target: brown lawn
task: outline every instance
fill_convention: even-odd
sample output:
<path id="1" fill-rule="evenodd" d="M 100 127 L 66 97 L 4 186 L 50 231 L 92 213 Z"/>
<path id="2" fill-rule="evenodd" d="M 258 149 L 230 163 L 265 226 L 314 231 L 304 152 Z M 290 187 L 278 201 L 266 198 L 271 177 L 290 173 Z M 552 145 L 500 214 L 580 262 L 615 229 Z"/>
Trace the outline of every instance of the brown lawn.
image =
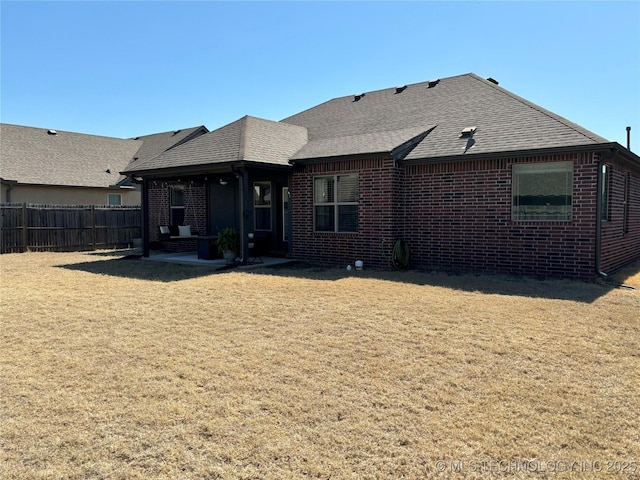
<path id="1" fill-rule="evenodd" d="M 616 277 L 639 290 L 567 281 L 542 281 L 520 278 L 404 272 L 351 272 L 298 267 L 215 273 L 205 268 L 119 258 L 117 252 L 97 254 L 67 253 L 35 253 L 0 255 L 1 280 L 0 299 L 0 477 L 7 479 L 108 479 L 453 478 L 640 478 L 640 263 Z"/>

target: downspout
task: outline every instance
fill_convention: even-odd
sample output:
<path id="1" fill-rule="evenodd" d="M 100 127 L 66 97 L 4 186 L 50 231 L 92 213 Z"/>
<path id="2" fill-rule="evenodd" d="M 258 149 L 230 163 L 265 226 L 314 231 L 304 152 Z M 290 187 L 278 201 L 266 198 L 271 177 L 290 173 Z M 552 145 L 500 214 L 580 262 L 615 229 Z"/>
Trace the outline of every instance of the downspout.
<path id="1" fill-rule="evenodd" d="M 6 180 L 2 179 L 2 184 L 6 185 L 7 186 L 6 195 L 6 203 L 11 203 L 11 191 L 13 188 L 17 183 L 17 181 L 13 180 Z"/>
<path id="2" fill-rule="evenodd" d="M 604 178 L 602 172 L 602 168 L 606 161 L 613 161 L 618 154 L 618 149 L 611 147 L 611 153 L 606 159 L 603 154 L 599 158 L 597 170 L 597 184 L 596 207 L 596 271 L 599 276 L 606 279 L 609 275 L 602 271 L 602 264 L 601 266 L 602 254 L 602 194 Z"/>

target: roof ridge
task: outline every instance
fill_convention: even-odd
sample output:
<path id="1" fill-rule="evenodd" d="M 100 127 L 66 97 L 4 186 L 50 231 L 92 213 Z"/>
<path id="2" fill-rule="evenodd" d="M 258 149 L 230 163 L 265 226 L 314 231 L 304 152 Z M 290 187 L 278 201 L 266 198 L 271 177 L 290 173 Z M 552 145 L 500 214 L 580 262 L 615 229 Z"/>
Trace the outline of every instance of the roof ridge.
<path id="1" fill-rule="evenodd" d="M 522 97 L 479 76 L 472 73 L 469 76 L 474 79 L 521 103 L 534 110 L 560 123 L 566 127 L 571 129 L 577 133 L 597 143 L 601 142 L 602 137 L 579 125 L 545 108 Z M 585 132 L 596 136 L 587 135 Z"/>
<path id="2" fill-rule="evenodd" d="M 238 143 L 239 148 L 238 153 L 238 159 L 245 160 L 245 155 L 247 148 L 247 137 L 248 139 L 247 131 L 249 124 L 249 115 L 245 115 L 240 119 L 241 123 L 240 130 L 240 135 Z"/>

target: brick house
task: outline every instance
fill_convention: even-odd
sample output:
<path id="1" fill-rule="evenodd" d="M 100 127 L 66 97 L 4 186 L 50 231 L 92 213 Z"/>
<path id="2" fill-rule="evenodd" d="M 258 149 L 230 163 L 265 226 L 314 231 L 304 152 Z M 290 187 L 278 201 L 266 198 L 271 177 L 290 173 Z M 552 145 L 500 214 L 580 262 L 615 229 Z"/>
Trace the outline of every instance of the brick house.
<path id="1" fill-rule="evenodd" d="M 160 223 L 170 222 L 172 189 L 183 189 L 184 217 L 175 220 L 198 224 L 199 230 L 211 234 L 219 226 L 234 225 L 243 233 L 266 230 L 270 236 L 270 248 L 313 263 L 346 265 L 362 259 L 366 266 L 384 268 L 399 263 L 397 241 L 403 239 L 410 252 L 411 266 L 426 269 L 493 272 L 586 279 L 607 274 L 640 257 L 640 158 L 627 148 L 603 138 L 500 87 L 496 81 L 469 74 L 334 99 L 277 122 L 247 117 L 207 134 L 124 172 L 144 178 L 143 205 L 146 214 L 145 255 Z"/>

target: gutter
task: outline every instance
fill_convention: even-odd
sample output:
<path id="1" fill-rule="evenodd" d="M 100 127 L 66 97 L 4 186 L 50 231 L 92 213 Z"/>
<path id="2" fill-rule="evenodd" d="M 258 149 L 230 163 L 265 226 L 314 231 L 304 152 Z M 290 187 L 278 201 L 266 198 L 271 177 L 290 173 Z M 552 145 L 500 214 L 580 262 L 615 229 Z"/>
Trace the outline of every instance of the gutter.
<path id="1" fill-rule="evenodd" d="M 619 150 L 614 146 L 610 146 L 610 155 L 606 157 L 602 154 L 600 157 L 597 168 L 597 184 L 596 207 L 596 267 L 596 273 L 602 278 L 606 279 L 609 275 L 602 271 L 601 261 L 602 253 L 601 251 L 602 247 L 602 190 L 604 179 L 602 172 L 602 168 L 606 161 L 612 161 L 617 157 Z"/>

